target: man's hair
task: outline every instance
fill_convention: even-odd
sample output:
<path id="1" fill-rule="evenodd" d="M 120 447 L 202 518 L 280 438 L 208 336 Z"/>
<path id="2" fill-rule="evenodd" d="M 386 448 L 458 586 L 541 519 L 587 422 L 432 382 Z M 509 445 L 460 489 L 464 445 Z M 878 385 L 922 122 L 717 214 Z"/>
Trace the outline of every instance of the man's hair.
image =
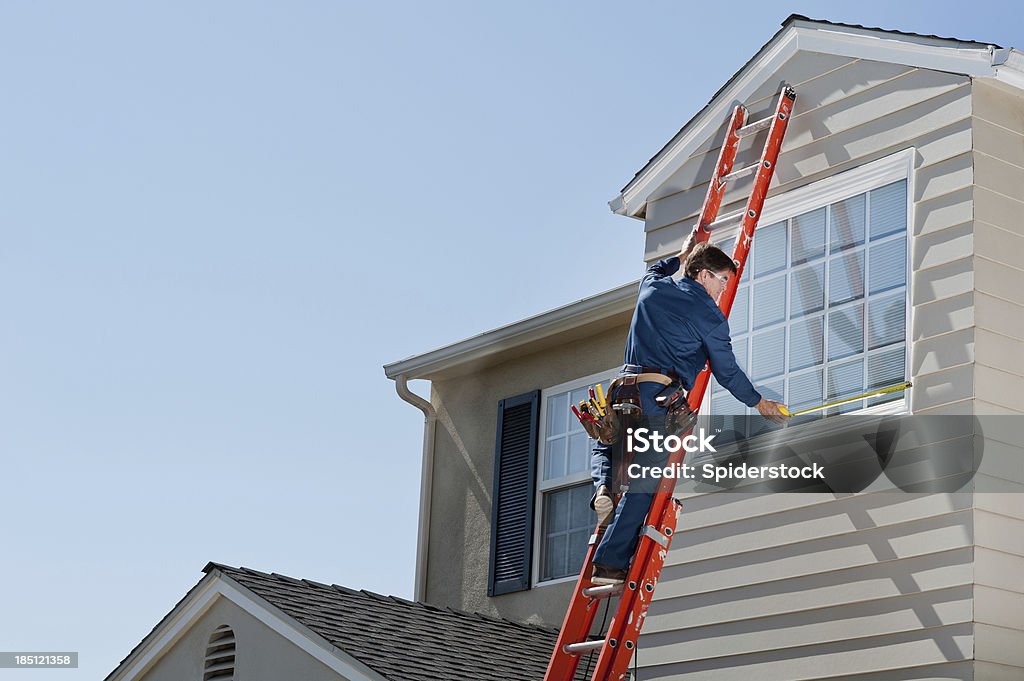
<path id="1" fill-rule="evenodd" d="M 707 242 L 701 242 L 693 248 L 684 265 L 684 274 L 691 279 L 695 279 L 702 269 L 707 269 L 715 273 L 720 273 L 726 270 L 730 271 L 734 276 L 737 271 L 737 267 L 731 258 L 719 248 Z"/>

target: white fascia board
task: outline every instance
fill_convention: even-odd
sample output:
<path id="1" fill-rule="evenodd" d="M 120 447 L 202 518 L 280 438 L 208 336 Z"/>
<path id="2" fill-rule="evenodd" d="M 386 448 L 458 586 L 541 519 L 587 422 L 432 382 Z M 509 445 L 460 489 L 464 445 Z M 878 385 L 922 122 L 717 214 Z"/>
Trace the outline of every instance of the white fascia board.
<path id="1" fill-rule="evenodd" d="M 1009 49 L 1006 54 L 1001 55 L 1003 61 L 995 67 L 995 78 L 999 81 L 1016 88 L 1024 90 L 1024 53 L 1015 49 Z"/>
<path id="2" fill-rule="evenodd" d="M 992 50 L 984 47 L 968 48 L 952 47 L 949 40 L 897 35 L 878 31 L 833 26 L 804 21 L 796 21 L 762 50 L 763 54 L 750 62 L 735 78 L 734 82 L 714 99 L 703 113 L 641 173 L 628 184 L 621 194 L 608 203 L 617 214 L 635 217 L 641 214 L 650 195 L 676 172 L 693 152 L 725 119 L 735 102 L 745 102 L 754 91 L 773 76 L 776 70 L 798 51 L 823 53 L 963 74 L 974 77 L 995 77 L 998 69 L 992 66 Z M 1008 70 L 1004 79 L 1008 82 L 1024 73 L 1008 64 L 999 68 Z"/>
<path id="3" fill-rule="evenodd" d="M 432 374 L 466 362 L 476 361 L 498 352 L 520 346 L 631 310 L 635 301 L 638 282 L 630 282 L 619 287 L 497 329 L 492 330 L 459 342 L 388 364 L 384 366 L 385 375 L 392 380 L 403 374 L 409 379 L 428 378 Z"/>
<path id="4" fill-rule="evenodd" d="M 950 42 L 939 39 L 919 38 L 861 29 L 816 25 L 806 22 L 796 21 L 793 28 L 799 34 L 799 49 L 803 51 L 828 53 L 840 56 L 900 64 L 915 67 L 982 77 L 994 75 L 991 63 L 992 50 L 986 47 L 961 48 L 950 46 Z"/>
<path id="5" fill-rule="evenodd" d="M 314 658 L 349 681 L 387 681 L 387 679 L 267 602 L 218 570 L 214 570 L 201 581 L 159 628 L 149 635 L 144 645 L 109 675 L 105 681 L 138 681 L 178 641 L 219 598 L 226 598 Z"/>

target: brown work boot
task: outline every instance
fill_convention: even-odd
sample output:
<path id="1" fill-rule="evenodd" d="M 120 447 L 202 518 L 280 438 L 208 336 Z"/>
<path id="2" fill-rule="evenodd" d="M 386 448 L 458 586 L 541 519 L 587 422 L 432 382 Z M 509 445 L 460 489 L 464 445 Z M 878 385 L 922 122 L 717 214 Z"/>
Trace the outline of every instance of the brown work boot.
<path id="1" fill-rule="evenodd" d="M 626 570 L 613 568 L 598 564 L 594 564 L 591 583 L 601 585 L 611 585 L 623 583 L 625 581 L 627 574 Z"/>
<path id="2" fill-rule="evenodd" d="M 594 509 L 597 515 L 598 522 L 601 527 L 607 527 L 614 515 L 615 507 L 615 502 L 607 486 L 602 485 L 598 488 L 594 502 Z"/>

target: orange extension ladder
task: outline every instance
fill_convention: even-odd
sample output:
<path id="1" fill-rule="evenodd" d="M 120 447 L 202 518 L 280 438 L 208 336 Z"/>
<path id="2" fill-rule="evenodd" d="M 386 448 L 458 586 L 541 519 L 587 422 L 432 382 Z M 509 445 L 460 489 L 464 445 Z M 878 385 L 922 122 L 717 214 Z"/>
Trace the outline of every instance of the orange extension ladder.
<path id="1" fill-rule="evenodd" d="M 676 527 L 678 501 L 672 497 L 675 479 L 663 478 L 650 508 L 638 547 L 624 584 L 595 586 L 591 581 L 593 556 L 604 530 L 599 526 L 590 540 L 590 545 L 554 650 L 543 681 L 572 681 L 583 656 L 598 654 L 591 681 L 620 681 L 624 680 Z M 707 240 L 714 229 L 739 222 L 741 226 L 733 255 L 738 270 L 719 299 L 719 306 L 728 318 L 744 267 L 796 98 L 796 93 L 790 86 L 783 86 L 774 115 L 747 125 L 748 110 L 741 105 L 735 106 L 699 219 L 691 234 L 694 243 Z M 755 173 L 750 196 L 743 211 L 717 218 L 727 183 Z M 769 132 L 761 157 L 756 163 L 732 172 L 740 140 L 767 128 Z M 600 600 L 621 596 L 608 630 L 600 640 L 591 640 L 590 635 Z M 697 377 L 688 397 L 690 408 L 697 413 L 709 381 L 709 370 L 706 366 Z M 670 454 L 668 466 L 683 462 L 684 451 L 680 449 Z"/>

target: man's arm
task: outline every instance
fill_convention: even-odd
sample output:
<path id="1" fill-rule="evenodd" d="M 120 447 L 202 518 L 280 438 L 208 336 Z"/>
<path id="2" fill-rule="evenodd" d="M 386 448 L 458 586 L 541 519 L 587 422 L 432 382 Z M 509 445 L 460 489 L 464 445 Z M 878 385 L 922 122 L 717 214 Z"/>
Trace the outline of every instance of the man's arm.
<path id="1" fill-rule="evenodd" d="M 676 257 L 679 258 L 680 262 L 683 264 L 697 243 L 696 236 L 698 227 L 696 225 L 686 238 L 679 253 Z"/>
<path id="2" fill-rule="evenodd" d="M 642 281 L 642 285 L 658 279 L 669 277 L 676 273 L 679 269 L 681 263 L 678 257 L 674 256 L 654 262 L 650 265 Z"/>
<path id="3" fill-rule="evenodd" d="M 738 366 L 731 344 L 728 322 L 723 320 L 704 340 L 711 370 L 717 381 L 742 403 L 751 407 L 755 407 L 762 416 L 776 423 L 784 423 L 787 417 L 779 410 L 780 403 L 765 399 L 757 392 L 747 376 Z"/>
<path id="4" fill-rule="evenodd" d="M 671 276 L 676 274 L 696 244 L 696 226 L 687 237 L 680 251 L 677 255 L 654 262 L 648 268 L 643 281 L 647 283 L 653 280 Z"/>

